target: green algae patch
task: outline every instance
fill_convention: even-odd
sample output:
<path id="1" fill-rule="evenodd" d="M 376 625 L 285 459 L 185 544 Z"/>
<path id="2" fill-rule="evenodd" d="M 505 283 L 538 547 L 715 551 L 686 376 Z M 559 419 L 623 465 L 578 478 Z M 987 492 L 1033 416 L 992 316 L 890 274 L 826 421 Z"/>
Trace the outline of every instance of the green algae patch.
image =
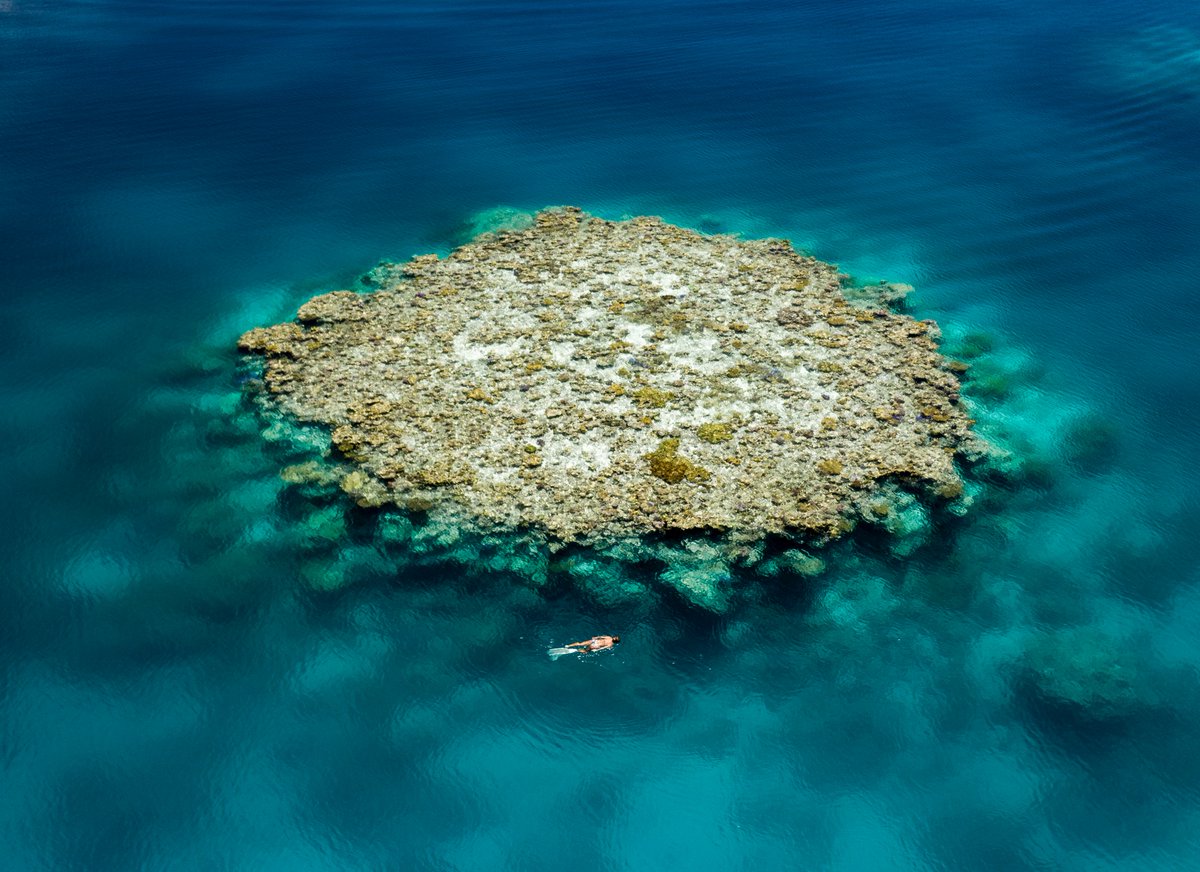
<path id="1" fill-rule="evenodd" d="M 634 397 L 638 405 L 644 408 L 663 408 L 674 397 L 671 392 L 657 389 L 648 386 L 644 386 L 634 391 Z"/>
<path id="2" fill-rule="evenodd" d="M 655 477 L 674 485 L 686 481 L 696 483 L 708 481 L 712 477 L 710 471 L 697 465 L 678 453 L 680 442 L 678 438 L 663 439 L 655 451 L 645 455 L 651 472 Z"/>
<path id="3" fill-rule="evenodd" d="M 341 290 L 319 295 L 301 306 L 295 322 L 252 329 L 239 339 L 239 350 L 262 364 L 262 389 L 254 398 L 270 422 L 265 439 L 289 422 L 325 433 L 335 483 L 361 507 L 412 506 L 481 530 L 526 531 L 550 542 L 611 544 L 670 532 L 727 534 L 741 541 L 780 535 L 809 544 L 842 535 L 861 521 L 883 523 L 876 508 L 894 479 L 933 504 L 964 494 L 956 458 L 978 459 L 989 451 L 960 402 L 959 372 L 940 352 L 938 326 L 886 308 L 907 290 L 898 284 L 849 289 L 836 267 L 796 251 L 786 240 L 706 236 L 647 216 L 611 222 L 562 207 L 508 224 L 442 256 L 424 255 L 373 270 L 369 294 Z M 702 561 L 671 584 L 710 603 L 722 601 L 725 582 Z M 320 472 L 291 463 L 283 478 L 292 487 L 318 487 Z M 920 527 L 915 508 L 890 512 L 890 525 Z M 958 357 L 978 363 L 966 347 Z M 415 532 L 409 547 L 424 547 Z"/>
<path id="4" fill-rule="evenodd" d="M 697 436 L 703 441 L 712 444 L 717 444 L 731 440 L 733 437 L 733 429 L 732 425 L 725 423 L 707 423 L 700 425 L 697 429 Z"/>

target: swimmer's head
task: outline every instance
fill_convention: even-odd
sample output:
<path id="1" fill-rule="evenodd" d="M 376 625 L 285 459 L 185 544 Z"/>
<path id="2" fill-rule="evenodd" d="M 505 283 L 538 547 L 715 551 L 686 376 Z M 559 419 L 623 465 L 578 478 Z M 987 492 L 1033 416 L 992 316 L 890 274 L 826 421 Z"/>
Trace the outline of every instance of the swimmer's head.
<path id="1" fill-rule="evenodd" d="M 615 634 L 612 638 L 614 644 L 617 644 L 621 642 L 620 636 L 616 635 Z"/>

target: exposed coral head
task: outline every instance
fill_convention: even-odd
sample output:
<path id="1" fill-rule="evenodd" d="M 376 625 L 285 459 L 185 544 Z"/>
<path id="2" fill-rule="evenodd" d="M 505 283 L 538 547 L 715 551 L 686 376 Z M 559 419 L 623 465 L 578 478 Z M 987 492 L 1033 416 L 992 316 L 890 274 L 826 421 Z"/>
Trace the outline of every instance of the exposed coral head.
<path id="1" fill-rule="evenodd" d="M 330 429 L 337 452 L 355 468 L 340 484 L 363 505 L 451 506 L 487 525 L 534 528 L 560 540 L 616 538 L 662 530 L 709 530 L 751 534 L 788 533 L 818 539 L 846 531 L 860 518 L 877 519 L 880 500 L 899 482 L 936 500 L 963 493 L 953 458 L 980 446 L 958 401 L 958 367 L 939 354 L 937 325 L 891 311 L 880 302 L 907 288 L 851 289 L 849 300 L 836 267 L 798 253 L 785 240 L 705 236 L 646 216 L 613 223 L 568 207 L 539 213 L 527 227 L 481 237 L 441 258 L 429 254 L 376 269 L 372 294 L 334 291 L 302 305 L 296 322 L 251 330 L 239 340 L 242 351 L 263 357 L 268 408 Z"/>

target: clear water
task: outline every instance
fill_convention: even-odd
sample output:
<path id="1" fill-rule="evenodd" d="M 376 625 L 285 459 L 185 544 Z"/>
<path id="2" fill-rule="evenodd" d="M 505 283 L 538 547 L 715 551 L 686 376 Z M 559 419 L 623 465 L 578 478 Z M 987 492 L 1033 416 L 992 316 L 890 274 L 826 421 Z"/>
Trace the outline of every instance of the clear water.
<path id="1" fill-rule="evenodd" d="M 676 2 L 452 3 L 1 0 L 0 10 L 0 363 L 4 552 L 0 605 L 0 837 L 6 869 L 488 869 L 1189 870 L 1200 866 L 1200 471 L 1200 318 L 1200 9 L 1188 2 Z M 1029 474 L 907 560 L 869 541 L 835 549 L 820 579 L 780 578 L 718 619 L 666 597 L 606 605 L 561 583 L 533 593 L 468 542 L 447 560 L 380 544 L 365 521 L 285 491 L 276 474 L 289 455 L 238 416 L 234 339 L 245 328 L 287 318 L 311 292 L 347 283 L 378 260 L 454 246 L 482 210 L 560 203 L 611 216 L 652 212 L 703 229 L 782 234 L 855 275 L 914 283 L 917 312 L 940 320 L 954 343 L 983 333 L 995 348 L 978 360 L 992 431 L 1020 449 Z M 627 640 L 612 656 L 550 662 L 545 647 L 609 629 Z M 1088 702 L 1073 707 L 1045 690 L 1059 680 Z"/>

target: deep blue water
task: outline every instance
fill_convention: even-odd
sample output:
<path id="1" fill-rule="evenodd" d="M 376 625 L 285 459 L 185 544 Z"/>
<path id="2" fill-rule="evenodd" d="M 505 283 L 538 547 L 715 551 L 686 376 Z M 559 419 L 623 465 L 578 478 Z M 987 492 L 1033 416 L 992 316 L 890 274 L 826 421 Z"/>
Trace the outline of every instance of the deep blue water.
<path id="1" fill-rule="evenodd" d="M 1200 867 L 1200 156 L 1200 8 L 1185 2 L 559 2 L 139 2 L 0 0 L 0 423 L 5 541 L 0 606 L 0 830 L 4 869 L 855 870 L 1188 870 Z M 288 318 L 309 294 L 352 281 L 379 259 L 452 248 L 486 209 L 568 203 L 611 217 L 649 212 L 703 230 L 783 235 L 856 276 L 914 283 L 914 311 L 942 322 L 951 351 L 978 350 L 974 395 L 989 435 L 1016 451 L 1026 471 L 907 559 L 870 540 L 835 547 L 824 576 L 767 582 L 719 618 L 656 595 L 643 602 L 601 602 L 562 583 L 534 592 L 469 541 L 428 554 L 379 542 L 363 518 L 286 490 L 277 476 L 292 448 L 262 437 L 240 407 L 234 339 L 245 328 Z M 549 662 L 545 646 L 609 629 L 627 639 L 613 656 Z M 1075 688 L 1084 704 L 1070 705 L 1052 686 Z"/>

